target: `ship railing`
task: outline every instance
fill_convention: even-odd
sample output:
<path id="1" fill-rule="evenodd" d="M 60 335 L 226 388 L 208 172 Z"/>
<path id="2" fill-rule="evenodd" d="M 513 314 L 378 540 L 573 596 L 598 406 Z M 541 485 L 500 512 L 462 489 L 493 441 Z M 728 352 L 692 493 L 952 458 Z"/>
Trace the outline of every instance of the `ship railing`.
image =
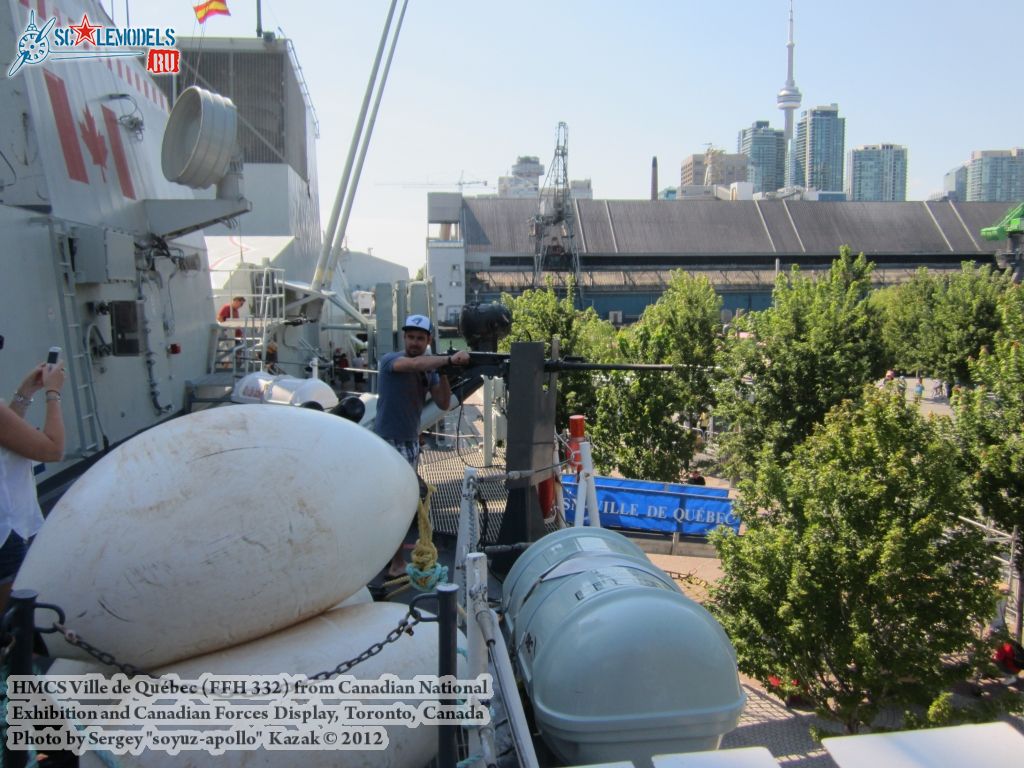
<path id="1" fill-rule="evenodd" d="M 305 103 L 308 108 L 314 131 L 315 138 L 320 139 L 320 127 L 318 118 L 304 75 L 302 68 L 299 63 L 292 40 L 285 35 L 282 29 L 278 26 L 278 31 L 285 42 L 286 49 L 294 70 L 301 94 L 304 96 Z"/>
<path id="2" fill-rule="evenodd" d="M 1023 622 L 1020 609 L 1022 586 L 1019 573 L 1015 565 L 1020 554 L 1017 550 L 1020 539 L 1013 533 L 1009 533 L 998 528 L 992 521 L 960 516 L 960 521 L 981 531 L 985 538 L 985 542 L 994 548 L 992 559 L 996 561 L 999 567 L 1002 593 L 997 606 L 997 614 L 993 619 L 989 629 L 995 630 L 1006 629 L 1015 639 L 1020 640 Z"/>
<path id="3" fill-rule="evenodd" d="M 479 476 L 475 467 L 466 467 L 464 471 L 455 558 L 455 582 L 460 591 L 460 603 L 465 612 L 465 629 L 467 645 L 468 678 L 477 678 L 492 669 L 496 698 L 504 708 L 519 767 L 535 768 L 539 765 L 507 645 L 499 627 L 499 618 L 489 603 L 487 555 L 480 550 L 480 521 L 477 500 L 479 482 L 494 480 L 497 476 Z M 492 723 L 469 731 L 469 753 L 487 765 L 496 764 L 495 736 L 492 712 Z M 516 550 L 526 545 L 510 545 Z"/>

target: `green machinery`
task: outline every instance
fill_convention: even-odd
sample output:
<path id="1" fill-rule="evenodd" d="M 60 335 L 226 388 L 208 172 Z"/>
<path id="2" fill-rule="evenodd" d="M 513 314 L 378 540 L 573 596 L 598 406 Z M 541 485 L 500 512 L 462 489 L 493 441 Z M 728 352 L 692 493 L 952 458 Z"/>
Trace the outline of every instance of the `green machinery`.
<path id="1" fill-rule="evenodd" d="M 1020 203 L 1009 211 L 998 224 L 981 229 L 981 236 L 986 240 L 995 241 L 1010 239 L 1010 249 L 1006 252 L 1001 251 L 996 253 L 996 260 L 999 267 L 1004 269 L 1009 268 L 1013 270 L 1013 281 L 1019 283 L 1024 277 L 1024 203 Z"/>

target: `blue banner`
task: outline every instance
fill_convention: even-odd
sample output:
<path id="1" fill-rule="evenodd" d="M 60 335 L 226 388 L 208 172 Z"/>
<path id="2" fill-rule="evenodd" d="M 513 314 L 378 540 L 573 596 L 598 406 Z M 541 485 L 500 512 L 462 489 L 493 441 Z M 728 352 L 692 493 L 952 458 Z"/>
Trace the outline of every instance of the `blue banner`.
<path id="1" fill-rule="evenodd" d="M 732 506 L 727 489 L 597 476 L 595 480 L 601 526 L 698 536 L 704 536 L 720 525 L 726 525 L 739 532 L 740 522 L 732 513 Z M 562 484 L 567 522 L 572 523 L 575 517 L 577 486 L 575 475 L 562 475 Z"/>

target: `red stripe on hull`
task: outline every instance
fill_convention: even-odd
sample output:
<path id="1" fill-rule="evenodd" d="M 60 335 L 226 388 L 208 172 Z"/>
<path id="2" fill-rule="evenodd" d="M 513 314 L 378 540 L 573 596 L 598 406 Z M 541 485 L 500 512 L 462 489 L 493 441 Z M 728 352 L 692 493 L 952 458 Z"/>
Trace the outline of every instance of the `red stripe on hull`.
<path id="1" fill-rule="evenodd" d="M 127 198 L 135 199 L 135 193 L 120 131 L 121 127 L 113 111 L 104 106 L 101 107 L 106 128 L 114 158 L 116 170 L 122 194 Z"/>
<path id="2" fill-rule="evenodd" d="M 68 174 L 71 179 L 88 184 L 89 180 L 75 126 L 64 80 L 44 69 L 44 76 L 55 120 Z"/>

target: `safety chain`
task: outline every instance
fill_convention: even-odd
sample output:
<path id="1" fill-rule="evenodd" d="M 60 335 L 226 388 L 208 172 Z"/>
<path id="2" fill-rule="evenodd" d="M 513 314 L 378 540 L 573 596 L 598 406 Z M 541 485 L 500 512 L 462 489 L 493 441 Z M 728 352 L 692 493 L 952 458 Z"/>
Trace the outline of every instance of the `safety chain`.
<path id="1" fill-rule="evenodd" d="M 375 643 L 357 656 L 349 660 L 340 663 L 332 671 L 324 671 L 307 677 L 311 680 L 325 680 L 346 673 L 359 664 L 380 653 L 387 645 L 395 642 L 405 634 L 412 635 L 414 626 L 422 621 L 420 614 L 411 607 L 408 612 L 399 622 L 397 626 L 388 633 L 384 640 Z"/>
<path id="2" fill-rule="evenodd" d="M 387 645 L 395 642 L 405 634 L 413 635 L 413 627 L 422 620 L 417 611 L 411 610 L 401 619 L 396 627 L 389 632 L 385 639 L 374 644 L 354 658 L 340 663 L 332 671 L 326 671 L 310 676 L 309 679 L 325 680 L 338 675 L 344 674 L 359 664 L 380 653 Z M 112 654 L 100 650 L 83 639 L 75 632 L 56 622 L 53 629 L 62 634 L 65 640 L 71 645 L 81 649 L 105 665 L 115 667 L 129 677 L 144 675 L 155 676 L 131 664 L 119 662 Z M 0 663 L 6 657 L 13 645 L 13 639 L 10 644 L 0 650 Z"/>
<path id="3" fill-rule="evenodd" d="M 115 667 L 129 677 L 142 675 L 155 676 L 140 668 L 128 663 L 118 662 L 114 656 L 110 653 L 102 651 L 81 638 L 77 633 L 69 629 L 59 622 L 54 622 L 53 631 L 59 632 L 70 645 L 81 649 L 105 665 Z"/>
<path id="4" fill-rule="evenodd" d="M 395 642 L 405 634 L 412 635 L 414 626 L 422 621 L 420 614 L 411 607 L 409 611 L 400 621 L 397 626 L 388 633 L 384 640 L 375 643 L 354 658 L 340 663 L 332 671 L 326 671 L 310 676 L 309 679 L 325 680 L 338 675 L 344 674 L 359 664 L 380 653 L 387 645 Z M 54 622 L 52 631 L 59 632 L 70 645 L 81 649 L 104 665 L 115 667 L 129 677 L 142 675 L 155 676 L 138 667 L 128 663 L 119 662 L 113 654 L 103 651 L 84 640 L 76 633 L 58 622 Z M 4 662 L 14 645 L 13 635 L 11 641 L 0 649 L 0 665 Z"/>

